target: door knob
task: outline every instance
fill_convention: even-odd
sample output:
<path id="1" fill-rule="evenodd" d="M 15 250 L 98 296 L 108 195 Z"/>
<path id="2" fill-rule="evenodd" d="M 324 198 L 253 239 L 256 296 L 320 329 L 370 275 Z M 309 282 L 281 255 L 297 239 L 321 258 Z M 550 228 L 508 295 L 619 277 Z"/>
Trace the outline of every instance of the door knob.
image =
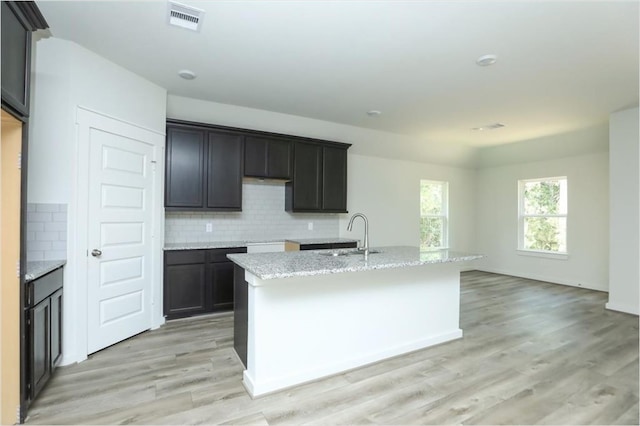
<path id="1" fill-rule="evenodd" d="M 98 257 L 102 255 L 102 251 L 98 249 L 93 249 L 91 253 L 93 257 Z"/>

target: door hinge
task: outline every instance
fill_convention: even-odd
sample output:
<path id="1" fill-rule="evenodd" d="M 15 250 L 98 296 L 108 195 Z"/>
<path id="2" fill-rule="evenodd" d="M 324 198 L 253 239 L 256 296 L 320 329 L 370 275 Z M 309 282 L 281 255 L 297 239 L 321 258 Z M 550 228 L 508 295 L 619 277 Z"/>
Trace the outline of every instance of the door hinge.
<path id="1" fill-rule="evenodd" d="M 19 259 L 16 263 L 16 269 L 17 277 L 20 278 L 20 261 Z"/>
<path id="2" fill-rule="evenodd" d="M 21 167 L 22 163 L 22 154 L 23 153 L 19 152 L 17 158 L 17 168 L 19 169 L 23 168 Z"/>
<path id="3" fill-rule="evenodd" d="M 155 160 L 151 160 L 152 167 L 152 171 L 156 172 L 154 171 L 156 171 L 156 167 L 157 161 Z"/>

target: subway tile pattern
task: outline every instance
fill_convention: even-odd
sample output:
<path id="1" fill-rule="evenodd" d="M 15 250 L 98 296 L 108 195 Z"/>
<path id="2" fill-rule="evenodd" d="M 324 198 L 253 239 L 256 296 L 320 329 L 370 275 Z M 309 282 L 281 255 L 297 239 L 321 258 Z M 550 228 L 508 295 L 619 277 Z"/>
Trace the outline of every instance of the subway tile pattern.
<path id="1" fill-rule="evenodd" d="M 165 244 L 192 242 L 205 242 L 251 240 L 251 241 L 299 238 L 334 238 L 339 236 L 339 214 L 291 213 L 285 211 L 285 187 L 282 182 L 252 181 L 243 183 L 243 212 L 167 212 L 165 216 Z M 212 232 L 206 232 L 206 226 L 209 222 L 212 226 Z M 309 222 L 313 223 L 313 230 L 308 230 Z"/>
<path id="2" fill-rule="evenodd" d="M 59 204 L 29 203 L 27 206 L 27 261 L 37 261 L 66 260 L 67 256 L 67 204 Z"/>

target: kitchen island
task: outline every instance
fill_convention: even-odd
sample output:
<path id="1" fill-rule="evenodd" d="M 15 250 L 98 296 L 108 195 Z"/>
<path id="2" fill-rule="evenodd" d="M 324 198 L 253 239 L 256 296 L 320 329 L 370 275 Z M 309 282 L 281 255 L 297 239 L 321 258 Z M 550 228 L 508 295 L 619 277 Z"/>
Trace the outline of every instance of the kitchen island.
<path id="1" fill-rule="evenodd" d="M 234 278 L 235 305 L 234 310 L 234 346 L 245 367 L 243 382 L 251 396 L 257 396 L 361 366 L 387 358 L 462 337 L 462 331 L 459 327 L 460 279 L 461 264 L 483 256 L 445 250 L 421 251 L 416 247 L 380 247 L 366 257 L 356 250 L 322 250 L 316 251 L 227 255 L 235 263 Z"/>

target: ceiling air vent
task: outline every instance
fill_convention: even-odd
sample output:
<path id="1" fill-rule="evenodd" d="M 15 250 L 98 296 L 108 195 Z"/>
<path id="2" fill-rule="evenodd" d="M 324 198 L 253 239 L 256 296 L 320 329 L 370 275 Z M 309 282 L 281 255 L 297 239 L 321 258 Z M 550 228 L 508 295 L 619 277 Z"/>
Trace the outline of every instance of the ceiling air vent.
<path id="1" fill-rule="evenodd" d="M 168 4 L 168 24 L 195 31 L 199 31 L 202 20 L 204 14 L 204 10 L 199 9 L 176 2 L 169 1 Z"/>

